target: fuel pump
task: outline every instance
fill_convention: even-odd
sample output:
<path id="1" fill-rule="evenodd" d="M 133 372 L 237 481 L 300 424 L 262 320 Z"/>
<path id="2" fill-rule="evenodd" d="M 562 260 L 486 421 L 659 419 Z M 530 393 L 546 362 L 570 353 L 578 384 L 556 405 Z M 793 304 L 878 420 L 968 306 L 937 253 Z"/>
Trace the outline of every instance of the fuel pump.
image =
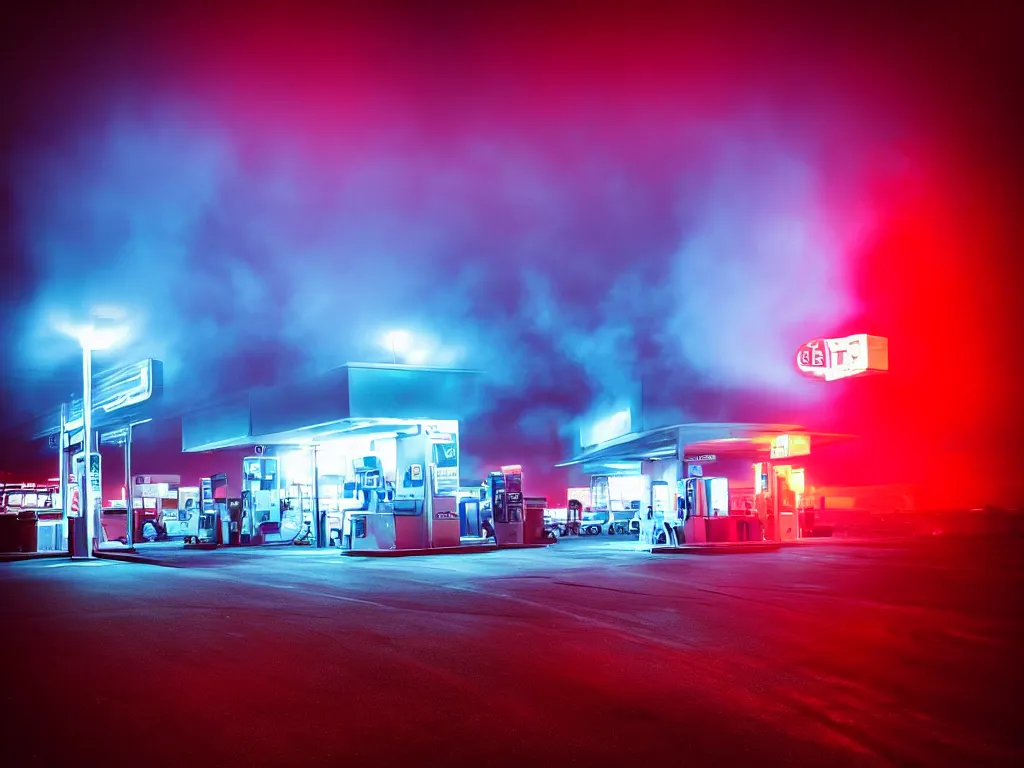
<path id="1" fill-rule="evenodd" d="M 653 480 L 650 485 L 651 503 L 656 532 L 654 542 L 660 542 L 662 533 L 664 533 L 666 544 L 672 546 L 676 544 L 676 518 L 671 503 L 669 488 L 669 483 L 665 481 Z"/>
<path id="2" fill-rule="evenodd" d="M 342 531 L 348 531 L 347 540 L 352 550 L 392 550 L 398 548 L 418 548 L 423 545 L 419 523 L 423 516 L 424 504 L 413 497 L 398 498 L 395 488 L 386 481 L 380 457 L 371 454 L 355 461 L 352 466 L 356 477 L 355 492 L 361 503 L 359 509 L 346 512 Z M 421 482 L 417 485 L 423 487 L 422 493 L 426 493 L 425 484 Z M 421 470 L 421 465 L 416 465 L 417 469 Z"/>
<path id="3" fill-rule="evenodd" d="M 458 499 L 456 494 L 440 487 L 437 465 L 430 464 L 428 468 L 430 501 L 429 510 L 430 516 L 429 543 L 430 547 L 457 547 L 461 544 L 460 531 L 460 522 L 458 508 Z"/>
<path id="4" fill-rule="evenodd" d="M 522 469 L 520 465 L 502 466 L 501 472 L 491 472 L 489 478 L 491 485 L 492 511 L 496 542 L 500 544 L 520 544 L 524 541 L 523 526 L 524 500 L 522 490 Z"/>
<path id="5" fill-rule="evenodd" d="M 222 473 L 214 476 L 201 479 L 200 484 L 199 514 L 197 525 L 197 531 L 194 542 L 186 536 L 186 544 L 202 544 L 215 546 L 222 533 L 219 522 L 224 504 L 227 487 L 227 476 Z"/>
<path id="6" fill-rule="evenodd" d="M 355 464 L 354 468 L 356 476 L 356 492 L 360 495 L 361 504 L 358 511 L 375 511 L 378 503 L 383 500 L 386 493 L 382 467 L 378 456 L 367 456 Z"/>
<path id="7" fill-rule="evenodd" d="M 282 509 L 280 493 L 279 463 L 277 457 L 253 456 L 243 459 L 243 468 L 242 491 L 248 493 L 244 521 L 240 533 L 250 541 L 257 543 L 282 540 Z M 301 522 L 301 508 L 298 513 Z M 298 529 L 297 523 L 293 528 Z"/>
<path id="8" fill-rule="evenodd" d="M 683 481 L 684 485 L 685 520 L 683 524 L 684 540 L 686 544 L 698 544 L 707 542 L 707 534 L 706 521 L 708 510 L 708 501 L 704 477 L 688 477 Z"/>

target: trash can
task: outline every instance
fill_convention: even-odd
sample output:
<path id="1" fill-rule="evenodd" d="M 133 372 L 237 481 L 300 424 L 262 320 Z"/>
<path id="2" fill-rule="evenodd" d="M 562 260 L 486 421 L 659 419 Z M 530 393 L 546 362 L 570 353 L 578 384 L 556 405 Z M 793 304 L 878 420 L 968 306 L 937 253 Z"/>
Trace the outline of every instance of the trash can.
<path id="1" fill-rule="evenodd" d="M 37 513 L 33 510 L 21 510 L 17 516 L 17 530 L 18 548 L 20 552 L 29 553 L 38 551 Z"/>
<path id="2" fill-rule="evenodd" d="M 523 534 L 524 543 L 540 543 L 544 541 L 544 514 L 547 504 L 547 497 L 529 497 L 525 499 Z"/>
<path id="3" fill-rule="evenodd" d="M 0 516 L 0 552 L 10 553 L 19 551 L 18 530 L 18 524 L 17 515 L 13 513 L 2 513 Z"/>
<path id="4" fill-rule="evenodd" d="M 800 535 L 803 537 L 809 537 L 813 536 L 815 525 L 815 519 L 816 517 L 814 509 L 808 509 L 800 512 L 799 524 L 800 526 Z"/>

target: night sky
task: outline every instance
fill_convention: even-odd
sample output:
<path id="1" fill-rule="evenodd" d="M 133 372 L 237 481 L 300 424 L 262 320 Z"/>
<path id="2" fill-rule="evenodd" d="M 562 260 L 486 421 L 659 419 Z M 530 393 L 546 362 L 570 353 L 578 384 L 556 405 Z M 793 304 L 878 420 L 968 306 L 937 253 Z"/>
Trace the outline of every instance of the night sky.
<path id="1" fill-rule="evenodd" d="M 153 2 L 149 10 L 98 3 L 71 13 L 35 4 L 3 24 L 3 393 L 1 421 L 9 431 L 75 389 L 80 366 L 76 344 L 56 330 L 96 305 L 117 304 L 133 319 L 131 340 L 96 366 L 152 357 L 165 361 L 167 401 L 183 407 L 222 392 L 299 378 L 353 360 L 390 361 L 382 334 L 399 327 L 414 335 L 408 362 L 487 369 L 490 406 L 466 430 L 488 435 L 496 461 L 528 455 L 538 471 L 562 457 L 570 418 L 614 401 L 641 378 L 651 399 L 682 406 L 693 420 L 776 419 L 858 430 L 873 441 L 855 459 L 928 479 L 985 470 L 1004 496 L 1013 484 L 1019 406 L 1019 281 L 1021 189 L 1019 57 L 1013 3 L 848 4 L 714 3 L 714 12 L 672 4 L 547 3 L 543 14 L 482 2 L 472 10 L 394 4 L 246 5 L 247 13 Z M 891 374 L 829 386 L 800 380 L 793 368 L 794 349 L 808 338 L 858 332 L 890 337 Z"/>

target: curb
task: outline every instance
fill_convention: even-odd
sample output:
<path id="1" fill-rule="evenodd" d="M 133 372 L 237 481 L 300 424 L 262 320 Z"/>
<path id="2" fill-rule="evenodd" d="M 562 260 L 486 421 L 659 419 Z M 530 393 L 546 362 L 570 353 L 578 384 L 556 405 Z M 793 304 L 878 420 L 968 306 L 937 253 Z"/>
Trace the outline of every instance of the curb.
<path id="1" fill-rule="evenodd" d="M 795 548 L 834 545 L 852 547 L 856 546 L 867 547 L 874 547 L 897 546 L 908 544 L 914 542 L 914 537 L 870 538 L 845 539 L 844 537 L 828 537 L 816 538 L 812 537 L 793 541 L 782 542 L 781 546 L 788 548 Z"/>
<path id="2" fill-rule="evenodd" d="M 430 556 L 472 554 L 497 551 L 499 547 L 492 545 L 474 545 L 469 546 L 412 549 L 398 550 L 343 550 L 340 556 L 347 557 L 392 558 L 415 556 Z"/>
<path id="3" fill-rule="evenodd" d="M 0 563 L 11 562 L 19 562 L 43 559 L 66 558 L 70 559 L 69 553 L 65 551 L 48 551 L 44 552 L 35 552 L 23 553 L 19 552 L 13 553 L 0 553 Z"/>
<path id="4" fill-rule="evenodd" d="M 428 556 L 470 554 L 505 550 L 546 549 L 551 544 L 523 543 L 471 545 L 453 547 L 422 548 L 399 550 L 343 550 L 340 555 L 350 557 L 378 557 L 389 558 L 416 556 Z"/>
<path id="5" fill-rule="evenodd" d="M 707 555 L 750 554 L 769 552 L 775 552 L 781 549 L 781 545 L 776 543 L 768 544 L 728 545 L 717 544 L 693 545 L 686 545 L 675 547 L 654 547 L 650 549 L 651 554 L 677 554 L 684 555 L 688 554 Z"/>
<path id="6" fill-rule="evenodd" d="M 164 560 L 126 552 L 95 552 L 94 558 L 135 564 L 150 565 L 175 568 L 182 566 L 169 560 Z"/>

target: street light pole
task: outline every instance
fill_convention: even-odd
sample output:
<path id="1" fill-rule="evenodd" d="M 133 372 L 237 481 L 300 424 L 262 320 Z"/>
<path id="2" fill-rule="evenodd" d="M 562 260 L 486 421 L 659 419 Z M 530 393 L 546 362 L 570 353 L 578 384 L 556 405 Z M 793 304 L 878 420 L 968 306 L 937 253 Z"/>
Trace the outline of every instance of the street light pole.
<path id="1" fill-rule="evenodd" d="M 326 531 L 320 508 L 319 483 L 319 463 L 318 454 L 319 446 L 315 443 L 312 447 L 312 505 L 311 514 L 314 527 L 314 548 L 324 548 L 327 546 Z"/>
<path id="2" fill-rule="evenodd" d="M 79 486 L 82 490 L 80 495 L 81 509 L 81 514 L 85 520 L 85 527 L 86 539 L 84 557 L 92 558 L 95 545 L 94 540 L 96 528 L 91 507 L 91 448 L 92 436 L 91 401 L 92 397 L 91 386 L 92 376 L 91 369 L 92 365 L 91 346 L 83 340 L 82 344 L 83 358 L 83 442 L 83 477 L 79 482 Z"/>
<path id="3" fill-rule="evenodd" d="M 125 508 L 126 518 L 126 545 L 130 550 L 133 546 L 134 520 L 132 476 L 131 471 L 131 449 L 133 425 L 130 421 L 125 428 L 124 449 L 126 500 Z"/>

